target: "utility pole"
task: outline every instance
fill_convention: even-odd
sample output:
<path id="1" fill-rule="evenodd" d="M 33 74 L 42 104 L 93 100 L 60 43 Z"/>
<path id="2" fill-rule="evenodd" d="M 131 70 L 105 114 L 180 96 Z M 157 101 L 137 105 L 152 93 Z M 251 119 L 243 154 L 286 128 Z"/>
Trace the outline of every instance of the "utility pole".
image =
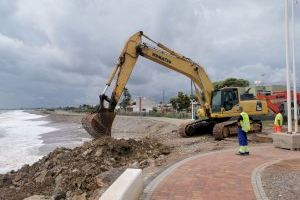
<path id="1" fill-rule="evenodd" d="M 163 90 L 162 93 L 162 103 L 164 106 L 165 96 L 165 90 Z"/>
<path id="2" fill-rule="evenodd" d="M 191 110 L 192 114 L 192 119 L 193 121 L 195 117 L 194 116 L 194 102 L 192 100 L 191 102 L 192 112 Z"/>
<path id="3" fill-rule="evenodd" d="M 288 0 L 285 0 L 285 28 L 286 52 L 286 75 L 287 93 L 287 111 L 288 129 L 288 133 L 290 133 L 292 132 L 291 115 L 291 100 L 290 83 L 290 74 L 289 57 L 289 23 L 288 6 Z"/>
<path id="4" fill-rule="evenodd" d="M 140 95 L 139 100 L 139 114 L 141 114 L 142 108 L 142 97 Z"/>
<path id="5" fill-rule="evenodd" d="M 193 82 L 191 78 L 191 96 L 193 96 Z"/>

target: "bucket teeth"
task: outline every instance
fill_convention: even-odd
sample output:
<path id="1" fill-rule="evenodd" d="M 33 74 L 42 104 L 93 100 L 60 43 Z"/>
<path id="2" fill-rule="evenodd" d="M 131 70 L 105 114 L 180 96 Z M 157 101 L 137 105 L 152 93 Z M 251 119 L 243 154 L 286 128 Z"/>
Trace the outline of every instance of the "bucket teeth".
<path id="1" fill-rule="evenodd" d="M 94 138 L 99 138 L 105 136 L 111 136 L 111 132 L 112 124 L 114 120 L 115 116 L 115 113 L 107 110 L 101 110 L 100 112 L 96 113 L 88 114 L 82 118 L 81 122 L 85 130 Z"/>

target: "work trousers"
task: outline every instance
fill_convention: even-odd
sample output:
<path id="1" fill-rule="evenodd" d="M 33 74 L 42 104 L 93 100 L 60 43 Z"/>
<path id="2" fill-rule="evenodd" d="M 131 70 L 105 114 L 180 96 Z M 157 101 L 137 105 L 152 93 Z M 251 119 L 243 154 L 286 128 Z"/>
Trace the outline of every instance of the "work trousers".
<path id="1" fill-rule="evenodd" d="M 248 152 L 249 152 L 248 142 L 247 137 L 247 133 L 242 130 L 242 128 L 238 128 L 238 133 L 239 147 L 240 145 L 239 152 L 243 153 Z"/>
<path id="2" fill-rule="evenodd" d="M 277 133 L 281 133 L 282 131 L 282 127 L 278 125 L 274 125 L 274 132 Z"/>

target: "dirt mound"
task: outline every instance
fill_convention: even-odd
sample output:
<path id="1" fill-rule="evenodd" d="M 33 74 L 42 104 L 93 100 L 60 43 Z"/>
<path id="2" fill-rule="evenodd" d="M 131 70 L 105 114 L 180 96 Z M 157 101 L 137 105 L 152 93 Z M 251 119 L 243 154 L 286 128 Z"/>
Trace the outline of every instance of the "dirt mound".
<path id="1" fill-rule="evenodd" d="M 35 195 L 41 195 L 55 199 L 93 199 L 97 197 L 101 191 L 109 185 L 122 171 L 127 166 L 144 167 L 148 165 L 149 161 L 160 157 L 160 155 L 168 154 L 170 152 L 167 147 L 153 140 L 148 138 L 138 141 L 131 139 L 127 140 L 121 139 L 119 140 L 107 137 L 87 142 L 82 146 L 74 149 L 59 148 L 32 165 L 33 166 L 26 165 L 16 172 L 13 171 L 7 174 L 0 175 L 0 199 L 10 200 L 23 199 Z"/>

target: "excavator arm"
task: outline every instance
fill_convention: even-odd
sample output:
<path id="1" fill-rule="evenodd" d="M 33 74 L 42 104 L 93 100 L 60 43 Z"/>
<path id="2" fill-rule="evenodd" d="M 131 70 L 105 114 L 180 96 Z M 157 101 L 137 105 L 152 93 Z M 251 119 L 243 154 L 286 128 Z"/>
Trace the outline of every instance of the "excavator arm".
<path id="1" fill-rule="evenodd" d="M 213 85 L 202 66 L 188 58 L 175 52 L 164 45 L 156 42 L 144 34 L 140 31 L 130 37 L 120 55 L 117 63 L 114 67 L 104 90 L 102 94 L 100 94 L 100 102 L 99 109 L 94 113 L 83 118 L 82 122 L 83 126 L 92 137 L 97 138 L 106 135 L 111 136 L 111 129 L 115 114 L 114 110 L 119 100 L 128 81 L 139 56 L 142 56 L 163 66 L 180 73 L 190 78 L 194 83 L 196 91 L 196 94 L 202 106 L 202 109 L 208 111 L 206 114 L 209 115 L 211 109 L 210 107 L 211 97 L 213 89 Z M 114 87 L 110 98 L 105 93 L 115 79 Z M 146 43 L 141 42 L 143 37 L 154 43 L 156 47 L 152 47 Z M 105 101 L 109 102 L 106 108 L 105 106 Z"/>

